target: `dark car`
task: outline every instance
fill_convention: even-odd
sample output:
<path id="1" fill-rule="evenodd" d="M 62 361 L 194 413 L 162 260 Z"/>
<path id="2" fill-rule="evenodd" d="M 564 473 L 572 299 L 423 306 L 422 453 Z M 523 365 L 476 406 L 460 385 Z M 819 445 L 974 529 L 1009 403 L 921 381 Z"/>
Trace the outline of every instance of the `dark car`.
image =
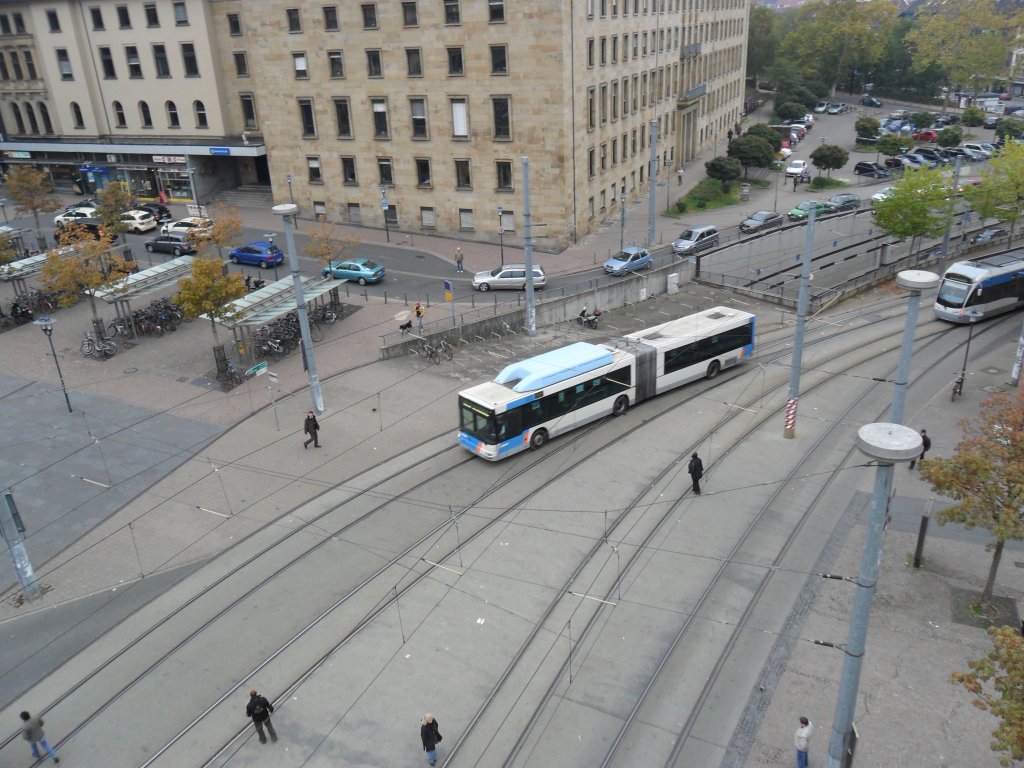
<path id="1" fill-rule="evenodd" d="M 284 259 L 284 254 L 274 243 L 267 241 L 255 241 L 250 244 L 233 249 L 229 254 L 230 261 L 236 264 L 242 263 L 252 265 L 257 265 L 261 268 L 265 269 L 282 263 Z"/>
<path id="2" fill-rule="evenodd" d="M 985 117 L 983 122 L 982 127 L 988 129 L 995 129 L 999 118 L 998 116 L 989 114 Z"/>
<path id="3" fill-rule="evenodd" d="M 100 219 L 90 218 L 79 219 L 56 230 L 55 235 L 55 239 L 59 245 L 64 245 L 72 243 L 77 240 L 77 233 L 83 229 L 90 233 L 95 240 L 99 240 L 104 234 L 103 222 Z M 114 233 L 110 233 L 110 242 L 113 243 L 118 240 L 118 235 Z"/>
<path id="4" fill-rule="evenodd" d="M 186 236 L 179 233 L 171 233 L 158 236 L 145 242 L 145 247 L 148 252 L 164 252 L 171 253 L 176 257 L 186 254 L 191 254 L 196 253 L 196 249 Z"/>
<path id="5" fill-rule="evenodd" d="M 753 214 L 741 223 L 739 227 L 740 232 L 749 234 L 773 227 L 780 227 L 784 222 L 784 218 L 782 214 L 772 211 L 762 210 Z"/>
<path id="6" fill-rule="evenodd" d="M 864 106 L 879 108 L 883 106 L 883 103 L 878 99 L 866 93 L 861 100 L 861 104 Z"/>
<path id="7" fill-rule="evenodd" d="M 173 217 L 171 210 L 165 205 L 158 203 L 144 203 L 135 207 L 141 210 L 145 210 L 151 213 L 156 220 L 161 223 L 171 221 Z"/>
<path id="8" fill-rule="evenodd" d="M 65 210 L 69 211 L 78 208 L 96 208 L 102 203 L 97 197 L 90 197 L 75 202 L 67 206 Z"/>
<path id="9" fill-rule="evenodd" d="M 918 155 L 933 163 L 940 165 L 947 163 L 948 159 L 946 155 L 935 148 L 917 148 L 913 150 L 913 154 Z"/>
<path id="10" fill-rule="evenodd" d="M 974 236 L 971 240 L 972 243 L 986 243 L 1007 235 L 1007 230 L 1003 228 L 986 228 Z"/>
<path id="11" fill-rule="evenodd" d="M 904 164 L 901 159 L 897 156 L 898 157 L 888 157 L 884 162 L 884 166 L 888 169 L 900 169 L 904 167 Z"/>
<path id="12" fill-rule="evenodd" d="M 843 193 L 834 196 L 825 202 L 827 210 L 831 213 L 858 209 L 861 204 L 861 200 L 857 195 L 849 193 Z"/>
<path id="13" fill-rule="evenodd" d="M 878 163 L 866 161 L 860 161 L 854 167 L 854 173 L 857 175 L 867 175 L 876 178 L 887 178 L 891 175 L 888 169 L 882 165 Z"/>

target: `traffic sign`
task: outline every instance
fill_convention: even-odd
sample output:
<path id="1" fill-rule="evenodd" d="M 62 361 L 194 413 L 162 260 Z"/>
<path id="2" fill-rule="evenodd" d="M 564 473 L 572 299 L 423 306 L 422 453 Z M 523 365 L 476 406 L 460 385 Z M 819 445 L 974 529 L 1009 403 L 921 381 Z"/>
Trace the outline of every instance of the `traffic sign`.
<path id="1" fill-rule="evenodd" d="M 453 301 L 453 296 L 452 283 L 448 280 L 444 280 L 444 289 L 445 301 L 449 302 Z"/>
<path id="2" fill-rule="evenodd" d="M 267 371 L 268 364 L 265 360 L 255 365 L 246 371 L 245 374 L 247 376 L 260 375 Z"/>
<path id="3" fill-rule="evenodd" d="M 389 202 L 386 197 L 382 196 L 381 201 L 381 206 L 382 210 L 386 210 L 385 211 L 389 209 Z"/>
<path id="4" fill-rule="evenodd" d="M 499 226 L 498 230 L 498 234 L 501 235 L 503 234 L 504 230 L 505 229 L 501 226 Z"/>

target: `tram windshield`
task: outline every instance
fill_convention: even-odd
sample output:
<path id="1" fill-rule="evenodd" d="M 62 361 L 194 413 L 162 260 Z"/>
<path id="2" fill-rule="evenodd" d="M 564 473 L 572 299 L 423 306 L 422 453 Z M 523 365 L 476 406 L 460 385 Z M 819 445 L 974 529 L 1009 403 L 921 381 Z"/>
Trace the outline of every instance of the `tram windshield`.
<path id="1" fill-rule="evenodd" d="M 964 276 L 953 273 L 947 273 L 940 285 L 937 297 L 937 304 L 948 307 L 963 307 L 967 299 L 972 282 Z"/>

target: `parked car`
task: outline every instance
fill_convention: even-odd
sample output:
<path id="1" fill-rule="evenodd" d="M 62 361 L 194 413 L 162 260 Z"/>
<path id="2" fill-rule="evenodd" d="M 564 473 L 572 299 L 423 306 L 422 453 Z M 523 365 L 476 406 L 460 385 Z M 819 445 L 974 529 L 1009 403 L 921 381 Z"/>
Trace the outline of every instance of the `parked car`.
<path id="1" fill-rule="evenodd" d="M 342 261 L 332 261 L 321 270 L 324 277 L 329 275 L 335 279 L 342 279 L 354 281 L 361 285 L 379 282 L 384 279 L 386 271 L 385 267 L 365 258 L 355 258 Z"/>
<path id="2" fill-rule="evenodd" d="M 507 264 L 489 271 L 478 272 L 473 276 L 472 287 L 484 292 L 493 289 L 501 289 L 524 290 L 526 286 L 526 264 Z M 543 288 L 546 284 L 546 274 L 541 266 L 533 265 L 533 284 L 535 288 Z"/>
<path id="3" fill-rule="evenodd" d="M 999 116 L 988 114 L 984 119 L 982 126 L 987 129 L 995 129 Z"/>
<path id="4" fill-rule="evenodd" d="M 140 210 L 148 210 L 159 223 L 170 222 L 173 218 L 171 210 L 165 205 L 158 203 L 143 203 L 136 207 Z"/>
<path id="5" fill-rule="evenodd" d="M 55 234 L 55 239 L 59 245 L 65 245 L 75 241 L 75 230 L 85 229 L 96 240 L 101 239 L 104 235 L 103 223 L 100 219 L 92 218 L 79 218 L 58 229 Z M 119 237 L 115 234 L 110 234 L 110 243 L 116 242 Z"/>
<path id="6" fill-rule="evenodd" d="M 881 189 L 871 196 L 871 200 L 875 203 L 880 202 L 892 196 L 893 192 L 893 188 L 890 186 Z"/>
<path id="7" fill-rule="evenodd" d="M 945 165 L 948 161 L 947 157 L 937 149 L 933 148 L 920 147 L 913 150 L 911 154 L 913 154 L 924 158 L 931 163 L 938 165 Z"/>
<path id="8" fill-rule="evenodd" d="M 903 120 L 907 119 L 910 115 L 909 110 L 905 109 L 900 109 L 889 113 L 889 117 L 893 119 Z"/>
<path id="9" fill-rule="evenodd" d="M 861 105 L 875 108 L 879 108 L 883 106 L 883 103 L 878 99 L 874 97 L 869 94 L 865 94 L 861 100 Z"/>
<path id="10" fill-rule="evenodd" d="M 680 235 L 673 243 L 673 253 L 677 255 L 684 255 L 697 252 L 715 247 L 719 244 L 719 234 L 715 226 L 709 225 L 687 228 Z"/>
<path id="11" fill-rule="evenodd" d="M 935 141 L 938 137 L 938 132 L 931 128 L 915 130 L 911 135 L 915 139 L 922 141 Z"/>
<path id="12" fill-rule="evenodd" d="M 861 200 L 857 195 L 850 193 L 842 193 L 829 198 L 825 203 L 829 213 L 834 213 L 844 211 L 860 209 Z"/>
<path id="13" fill-rule="evenodd" d="M 887 178 L 891 176 L 890 171 L 882 165 L 878 163 L 866 161 L 860 161 L 854 167 L 854 173 L 857 175 L 867 175 L 873 178 Z"/>
<path id="14" fill-rule="evenodd" d="M 819 114 L 826 113 L 829 107 L 829 103 L 826 101 L 819 101 L 814 108 L 814 112 Z"/>
<path id="15" fill-rule="evenodd" d="M 163 252 L 170 253 L 177 257 L 187 254 L 192 254 L 196 253 L 196 247 L 188 240 L 187 236 L 179 233 L 171 233 L 158 235 L 152 239 L 145 242 L 144 246 L 148 252 Z"/>
<path id="16" fill-rule="evenodd" d="M 166 234 L 175 232 L 187 235 L 192 232 L 196 232 L 199 234 L 208 234 L 213 225 L 211 220 L 199 217 L 188 217 L 165 224 L 161 228 L 161 234 Z"/>
<path id="17" fill-rule="evenodd" d="M 974 243 L 986 243 L 1007 235 L 1007 230 L 1003 228 L 994 227 L 992 228 L 986 228 L 972 237 L 971 242 Z"/>
<path id="18" fill-rule="evenodd" d="M 781 226 L 784 221 L 784 217 L 780 214 L 774 211 L 761 210 L 751 215 L 738 225 L 740 232 L 748 234 L 757 232 L 762 230 Z"/>
<path id="19" fill-rule="evenodd" d="M 137 209 L 133 209 L 121 214 L 121 220 L 126 226 L 128 231 L 138 234 L 157 228 L 157 221 L 153 214 L 148 211 Z"/>
<path id="20" fill-rule="evenodd" d="M 95 208 L 91 207 L 70 208 L 54 218 L 54 225 L 59 228 L 71 223 L 75 223 L 82 220 L 95 218 L 97 212 Z"/>
<path id="21" fill-rule="evenodd" d="M 788 214 L 788 218 L 792 221 L 803 221 L 809 216 L 809 212 L 814 208 L 816 218 L 820 218 L 823 215 L 829 212 L 825 203 L 821 201 L 813 200 L 803 202 L 792 209 Z"/>
<path id="22" fill-rule="evenodd" d="M 608 274 L 616 276 L 622 276 L 640 269 L 649 269 L 652 265 L 652 258 L 650 253 L 647 249 L 634 246 L 628 246 L 613 256 L 604 263 L 604 271 Z"/>
<path id="23" fill-rule="evenodd" d="M 901 169 L 905 167 L 903 160 L 898 156 L 894 157 L 887 157 L 884 162 L 884 166 L 888 169 Z"/>
<path id="24" fill-rule="evenodd" d="M 1000 101 L 1008 101 L 1012 99 L 1012 95 L 1008 92 L 1000 93 L 998 97 Z"/>
<path id="25" fill-rule="evenodd" d="M 919 154 L 907 152 L 899 156 L 904 162 L 905 167 L 910 167 L 915 169 L 924 168 L 932 168 L 938 166 L 937 162 L 930 161 Z"/>
<path id="26" fill-rule="evenodd" d="M 812 126 L 814 125 L 815 119 L 813 113 L 806 113 L 799 122 Z"/>
<path id="27" fill-rule="evenodd" d="M 801 176 L 808 171 L 806 160 L 795 159 L 790 162 L 786 169 L 786 176 L 788 177 Z"/>
<path id="28" fill-rule="evenodd" d="M 958 148 L 964 155 L 967 159 L 973 162 L 981 162 L 987 159 L 987 155 L 982 151 L 968 146 L 963 146 Z"/>
<path id="29" fill-rule="evenodd" d="M 78 208 L 97 208 L 102 203 L 97 197 L 90 197 L 75 202 L 67 206 L 65 210 L 69 211 Z"/>
<path id="30" fill-rule="evenodd" d="M 992 157 L 992 146 L 980 143 L 965 143 L 961 145 L 966 150 L 980 154 L 985 159 Z"/>
<path id="31" fill-rule="evenodd" d="M 243 246 L 236 248 L 229 252 L 229 258 L 232 263 L 241 264 L 257 265 L 264 269 L 282 263 L 284 259 L 284 253 L 273 243 L 266 241 L 255 241 Z"/>
<path id="32" fill-rule="evenodd" d="M 827 112 L 828 114 L 835 115 L 845 113 L 848 109 L 848 104 L 841 102 L 837 103 L 832 103 L 828 105 Z"/>

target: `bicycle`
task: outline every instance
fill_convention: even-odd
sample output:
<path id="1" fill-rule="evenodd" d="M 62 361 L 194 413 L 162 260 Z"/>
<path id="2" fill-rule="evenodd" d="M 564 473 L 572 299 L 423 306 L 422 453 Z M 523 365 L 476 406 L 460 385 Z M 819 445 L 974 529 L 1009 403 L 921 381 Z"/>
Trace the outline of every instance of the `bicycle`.
<path id="1" fill-rule="evenodd" d="M 424 342 L 417 350 L 417 355 L 426 357 L 430 361 L 436 364 L 440 364 L 440 356 L 438 348 L 436 348 Z"/>
<path id="2" fill-rule="evenodd" d="M 225 364 L 226 368 L 224 376 L 226 384 L 233 384 L 234 387 L 242 384 L 245 377 L 238 370 L 230 359 L 226 359 Z"/>
<path id="3" fill-rule="evenodd" d="M 452 360 L 455 350 L 454 346 L 445 340 L 441 339 L 438 352 L 444 355 L 447 360 Z"/>
<path id="4" fill-rule="evenodd" d="M 99 340 L 94 339 L 91 331 L 83 331 L 84 339 L 80 348 L 81 353 L 86 356 L 106 358 L 115 355 L 119 350 L 117 343 L 109 337 L 105 336 Z"/>

